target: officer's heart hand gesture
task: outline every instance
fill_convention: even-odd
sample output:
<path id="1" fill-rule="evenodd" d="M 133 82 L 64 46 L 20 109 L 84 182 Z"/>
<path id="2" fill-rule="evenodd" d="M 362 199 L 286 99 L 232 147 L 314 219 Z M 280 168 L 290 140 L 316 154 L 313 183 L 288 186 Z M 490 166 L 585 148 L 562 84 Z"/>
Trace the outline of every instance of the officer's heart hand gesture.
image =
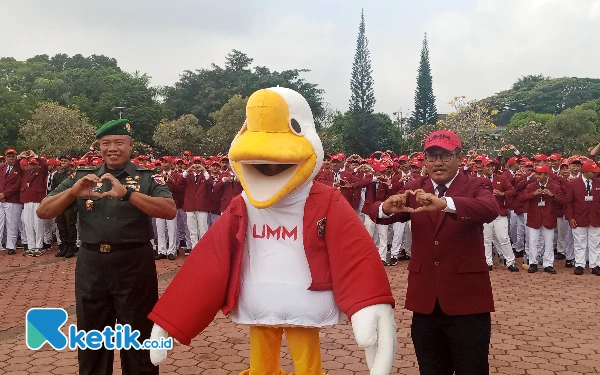
<path id="1" fill-rule="evenodd" d="M 408 206 L 409 195 L 413 195 L 416 193 L 411 190 L 406 190 L 404 193 L 391 196 L 384 201 L 382 208 L 383 213 L 387 215 L 395 213 L 409 212 L 414 212 L 414 209 Z M 418 191 L 422 191 L 420 188 Z"/>
<path id="2" fill-rule="evenodd" d="M 111 174 L 110 173 L 106 173 L 99 178 L 99 182 L 110 181 L 112 188 L 108 191 L 101 194 L 100 195 L 101 198 L 107 197 L 122 198 L 127 194 L 127 188 L 123 185 L 122 185 L 120 181 Z"/>
<path id="3" fill-rule="evenodd" d="M 80 179 L 75 183 L 71 189 L 72 194 L 77 197 L 81 198 L 85 198 L 94 197 L 101 198 L 101 194 L 93 190 L 93 188 L 96 184 L 101 182 L 100 177 L 93 174 L 88 174 Z"/>
<path id="4" fill-rule="evenodd" d="M 420 189 L 415 192 L 416 198 L 417 203 L 421 205 L 421 206 L 413 210 L 413 212 L 430 211 L 440 211 L 444 210 L 447 206 L 446 200 L 440 198 L 433 194 L 424 192 L 424 191 Z"/>

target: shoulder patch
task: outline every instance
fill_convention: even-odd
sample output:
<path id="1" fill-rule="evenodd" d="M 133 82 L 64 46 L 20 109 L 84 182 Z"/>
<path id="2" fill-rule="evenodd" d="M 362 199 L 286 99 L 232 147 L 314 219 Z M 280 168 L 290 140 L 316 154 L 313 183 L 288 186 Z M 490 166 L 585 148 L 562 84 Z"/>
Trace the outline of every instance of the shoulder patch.
<path id="1" fill-rule="evenodd" d="M 160 174 L 154 174 L 151 176 L 154 181 L 160 185 L 165 185 L 166 183 L 163 176 Z"/>

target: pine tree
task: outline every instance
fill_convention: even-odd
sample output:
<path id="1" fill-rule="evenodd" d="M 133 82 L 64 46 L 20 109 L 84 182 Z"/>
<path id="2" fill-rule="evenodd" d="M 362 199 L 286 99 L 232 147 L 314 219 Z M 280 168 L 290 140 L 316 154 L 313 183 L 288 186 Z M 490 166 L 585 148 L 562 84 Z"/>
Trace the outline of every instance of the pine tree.
<path id="1" fill-rule="evenodd" d="M 365 30 L 364 11 L 362 11 L 356 50 L 353 65 L 351 81 L 351 88 L 350 111 L 354 114 L 372 114 L 374 110 L 375 99 L 374 94 L 372 72 L 369 50 L 368 49 L 368 41 L 365 34 Z"/>
<path id="2" fill-rule="evenodd" d="M 418 70 L 417 85 L 415 93 L 415 108 L 413 112 L 413 127 L 415 128 L 422 125 L 435 124 L 438 116 L 435 101 L 435 97 L 433 93 L 431 70 L 429 60 L 429 52 L 427 38 L 427 34 L 425 33 L 421 52 L 420 65 Z"/>

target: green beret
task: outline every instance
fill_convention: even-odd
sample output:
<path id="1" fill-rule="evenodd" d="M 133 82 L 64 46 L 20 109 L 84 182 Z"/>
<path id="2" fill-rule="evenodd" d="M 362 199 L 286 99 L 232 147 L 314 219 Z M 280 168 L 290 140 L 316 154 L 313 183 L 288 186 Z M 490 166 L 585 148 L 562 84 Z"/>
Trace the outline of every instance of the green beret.
<path id="1" fill-rule="evenodd" d="M 106 123 L 100 128 L 96 131 L 95 136 L 97 140 L 104 136 L 109 135 L 131 135 L 131 127 L 129 123 L 129 120 L 125 119 L 119 119 L 117 120 L 112 120 Z"/>

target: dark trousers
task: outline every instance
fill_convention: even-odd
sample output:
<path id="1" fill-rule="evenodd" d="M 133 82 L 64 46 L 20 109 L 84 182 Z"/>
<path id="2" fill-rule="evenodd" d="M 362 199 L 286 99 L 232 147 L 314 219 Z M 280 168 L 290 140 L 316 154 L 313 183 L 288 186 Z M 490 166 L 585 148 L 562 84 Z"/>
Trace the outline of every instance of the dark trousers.
<path id="1" fill-rule="evenodd" d="M 56 222 L 58 229 L 60 237 L 62 243 L 66 244 L 70 244 L 75 245 L 77 238 L 77 230 L 76 226 L 77 222 L 77 212 L 73 208 L 69 207 L 64 211 L 56 217 Z"/>
<path id="2" fill-rule="evenodd" d="M 140 330 L 139 343 L 150 337 L 153 324 L 147 317 L 158 299 L 158 283 L 153 251 L 150 243 L 144 246 L 124 251 L 115 251 L 108 253 L 102 253 L 82 247 L 77 258 L 75 282 L 77 326 L 79 330 L 102 330 L 107 326 L 115 327 L 115 323 L 131 325 L 132 330 Z M 113 371 L 113 350 L 103 349 L 97 350 L 78 350 L 79 371 L 80 375 L 111 375 Z M 148 350 L 120 350 L 122 373 L 126 375 L 159 374 L 159 368 L 151 363 Z"/>
<path id="3" fill-rule="evenodd" d="M 457 316 L 450 316 L 443 313 L 437 302 L 433 314 L 424 314 L 414 313 L 412 322 L 411 333 L 421 375 L 475 375 L 489 375 L 489 364 L 488 359 L 491 330 L 491 313 Z"/>

